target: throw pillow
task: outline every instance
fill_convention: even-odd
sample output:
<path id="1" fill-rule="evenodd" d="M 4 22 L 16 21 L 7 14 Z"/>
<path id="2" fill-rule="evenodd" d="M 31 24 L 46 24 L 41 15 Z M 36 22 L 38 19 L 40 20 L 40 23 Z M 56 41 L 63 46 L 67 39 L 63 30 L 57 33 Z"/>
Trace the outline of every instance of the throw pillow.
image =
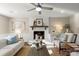
<path id="1" fill-rule="evenodd" d="M 9 37 L 8 40 L 7 44 L 8 42 L 8 44 L 12 44 L 17 42 L 16 36 L 12 36 L 14 37 Z"/>

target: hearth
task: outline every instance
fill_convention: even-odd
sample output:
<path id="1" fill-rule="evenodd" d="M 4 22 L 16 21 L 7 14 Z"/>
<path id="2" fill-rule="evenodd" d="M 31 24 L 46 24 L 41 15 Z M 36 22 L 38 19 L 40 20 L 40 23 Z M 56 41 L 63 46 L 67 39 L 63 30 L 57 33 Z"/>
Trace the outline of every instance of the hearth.
<path id="1" fill-rule="evenodd" d="M 45 38 L 45 34 L 44 31 L 34 31 L 33 36 L 34 39 L 44 39 Z"/>

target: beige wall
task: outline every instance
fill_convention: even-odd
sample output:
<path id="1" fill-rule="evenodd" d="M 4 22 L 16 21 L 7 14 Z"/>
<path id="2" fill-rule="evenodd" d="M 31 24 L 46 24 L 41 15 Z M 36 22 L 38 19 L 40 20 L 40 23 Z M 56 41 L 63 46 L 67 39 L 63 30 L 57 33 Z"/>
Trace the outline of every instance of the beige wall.
<path id="1" fill-rule="evenodd" d="M 0 16 L 0 34 L 10 33 L 9 32 L 9 18 L 4 16 Z"/>
<path id="2" fill-rule="evenodd" d="M 50 17 L 49 20 L 50 32 L 54 31 L 58 31 L 62 29 L 65 24 L 69 24 L 69 17 Z M 59 26 L 58 27 L 56 30 L 55 26 Z"/>
<path id="3" fill-rule="evenodd" d="M 14 17 L 12 20 L 11 18 L 9 22 L 10 28 L 9 27 L 10 31 L 11 32 L 15 32 L 15 29 L 20 29 L 20 31 L 25 32 L 29 32 L 29 20 L 26 18 L 19 18 L 21 19 L 16 18 L 16 20 Z"/>
<path id="4" fill-rule="evenodd" d="M 70 18 L 70 24 L 71 28 L 74 33 L 79 33 L 79 13 L 76 14 L 71 17 Z"/>

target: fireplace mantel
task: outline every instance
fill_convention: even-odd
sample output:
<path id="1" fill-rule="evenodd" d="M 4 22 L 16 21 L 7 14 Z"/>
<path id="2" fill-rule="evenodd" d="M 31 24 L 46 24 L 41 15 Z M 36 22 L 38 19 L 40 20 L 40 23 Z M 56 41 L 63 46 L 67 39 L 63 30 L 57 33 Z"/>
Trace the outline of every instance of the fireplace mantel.
<path id="1" fill-rule="evenodd" d="M 47 27 L 48 29 L 48 26 L 29 26 L 33 29 L 32 30 L 35 28 L 45 28 L 45 31 Z"/>

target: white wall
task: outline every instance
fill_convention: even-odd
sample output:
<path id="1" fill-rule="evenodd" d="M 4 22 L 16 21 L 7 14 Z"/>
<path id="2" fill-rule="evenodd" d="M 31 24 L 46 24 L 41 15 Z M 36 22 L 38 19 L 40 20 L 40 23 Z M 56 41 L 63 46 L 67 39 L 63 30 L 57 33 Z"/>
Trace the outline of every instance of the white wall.
<path id="1" fill-rule="evenodd" d="M 0 16 L 0 34 L 4 34 L 9 33 L 9 18 L 4 16 Z"/>
<path id="2" fill-rule="evenodd" d="M 29 26 L 33 26 L 33 21 L 37 18 L 43 18 L 43 21 L 45 25 L 49 25 L 49 18 L 47 17 L 39 16 L 41 17 L 37 16 L 32 16 L 34 17 L 25 18 L 17 19 L 19 18 L 11 19 L 10 20 L 10 24 L 9 22 L 10 28 L 10 32 L 12 32 L 12 25 L 11 21 L 17 22 L 21 21 L 19 22 L 25 21 L 26 23 L 26 28 L 24 32 L 23 33 L 23 37 L 25 41 L 32 41 L 33 39 L 33 31 L 31 27 Z M 46 33 L 49 33 L 49 29 L 48 30 L 47 28 Z M 17 25 L 18 25 L 18 24 L 17 23 Z"/>

